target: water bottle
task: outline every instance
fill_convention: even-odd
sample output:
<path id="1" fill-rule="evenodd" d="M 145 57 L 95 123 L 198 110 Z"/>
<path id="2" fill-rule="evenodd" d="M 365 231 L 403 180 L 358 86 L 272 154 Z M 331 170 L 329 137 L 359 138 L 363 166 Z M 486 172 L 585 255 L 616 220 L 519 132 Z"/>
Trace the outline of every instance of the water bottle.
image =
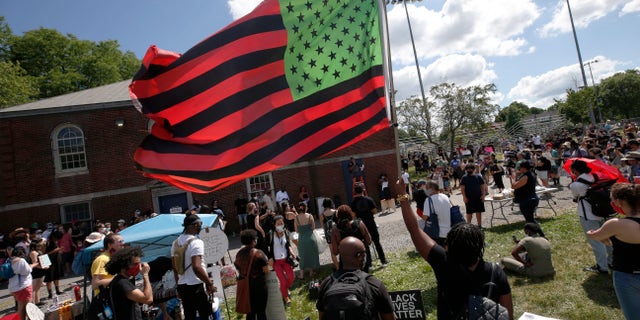
<path id="1" fill-rule="evenodd" d="M 80 287 L 79 285 L 75 285 L 73 288 L 74 293 L 76 302 L 77 301 L 80 301 L 82 299 Z"/>
<path id="2" fill-rule="evenodd" d="M 54 291 L 53 295 L 52 302 L 54 308 L 57 308 L 59 305 L 59 300 L 57 295 Z"/>

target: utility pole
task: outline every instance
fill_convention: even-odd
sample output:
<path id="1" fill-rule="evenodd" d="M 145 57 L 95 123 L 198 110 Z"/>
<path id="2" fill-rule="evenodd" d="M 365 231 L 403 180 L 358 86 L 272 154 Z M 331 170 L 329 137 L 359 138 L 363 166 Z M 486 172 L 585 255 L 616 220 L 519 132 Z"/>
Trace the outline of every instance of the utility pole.
<path id="1" fill-rule="evenodd" d="M 570 19 L 575 43 L 581 71 L 583 83 L 583 87 L 585 88 L 588 86 L 582 58 L 578 41 L 572 14 L 570 5 L 569 0 L 566 0 L 568 10 Z M 589 114 L 592 125 L 595 125 L 595 117 L 593 107 L 589 108 Z"/>

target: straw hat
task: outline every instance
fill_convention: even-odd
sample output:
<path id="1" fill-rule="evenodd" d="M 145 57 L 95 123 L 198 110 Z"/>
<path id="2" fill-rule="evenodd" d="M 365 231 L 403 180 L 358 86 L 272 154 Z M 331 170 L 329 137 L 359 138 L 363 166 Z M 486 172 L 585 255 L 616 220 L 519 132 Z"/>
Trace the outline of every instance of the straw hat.
<path id="1" fill-rule="evenodd" d="M 89 234 L 85 239 L 86 242 L 92 244 L 102 240 L 104 236 L 104 235 L 98 232 L 93 232 Z"/>

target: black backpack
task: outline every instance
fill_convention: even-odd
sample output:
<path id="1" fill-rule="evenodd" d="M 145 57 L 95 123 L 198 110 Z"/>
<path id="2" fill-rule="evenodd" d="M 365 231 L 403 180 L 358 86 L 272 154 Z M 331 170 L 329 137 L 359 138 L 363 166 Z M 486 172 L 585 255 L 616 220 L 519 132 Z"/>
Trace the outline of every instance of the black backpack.
<path id="1" fill-rule="evenodd" d="M 360 219 L 356 219 L 354 220 L 349 222 L 345 229 L 344 225 L 338 224 L 338 230 L 340 235 L 340 239 L 343 239 L 349 236 L 351 236 L 361 240 L 361 241 L 365 242 L 364 236 L 359 228 L 361 221 Z"/>
<path id="2" fill-rule="evenodd" d="M 373 319 L 373 308 L 374 306 L 372 294 L 367 279 L 372 276 L 360 270 L 344 272 L 342 275 L 337 278 L 332 274 L 325 291 L 321 295 L 323 300 L 324 314 L 323 319 L 340 320 L 358 320 L 356 319 L 368 320 Z"/>
<path id="3" fill-rule="evenodd" d="M 589 186 L 586 192 L 585 196 L 579 198 L 579 200 L 585 200 L 592 206 L 592 213 L 596 216 L 606 218 L 617 214 L 611 205 L 611 200 L 610 196 L 611 188 L 616 182 L 616 179 L 608 180 L 599 180 L 598 175 L 593 175 L 595 179 L 593 183 L 581 178 L 580 178 L 575 181 L 585 184 Z"/>

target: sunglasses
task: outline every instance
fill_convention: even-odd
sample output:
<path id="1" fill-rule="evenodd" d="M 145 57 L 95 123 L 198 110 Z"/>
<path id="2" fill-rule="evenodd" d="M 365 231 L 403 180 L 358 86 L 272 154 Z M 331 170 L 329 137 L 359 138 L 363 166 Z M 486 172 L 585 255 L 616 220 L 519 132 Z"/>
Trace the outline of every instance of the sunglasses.
<path id="1" fill-rule="evenodd" d="M 358 251 L 357 253 L 356 251 L 355 257 L 358 258 L 359 258 L 365 255 L 366 253 L 366 251 Z"/>

